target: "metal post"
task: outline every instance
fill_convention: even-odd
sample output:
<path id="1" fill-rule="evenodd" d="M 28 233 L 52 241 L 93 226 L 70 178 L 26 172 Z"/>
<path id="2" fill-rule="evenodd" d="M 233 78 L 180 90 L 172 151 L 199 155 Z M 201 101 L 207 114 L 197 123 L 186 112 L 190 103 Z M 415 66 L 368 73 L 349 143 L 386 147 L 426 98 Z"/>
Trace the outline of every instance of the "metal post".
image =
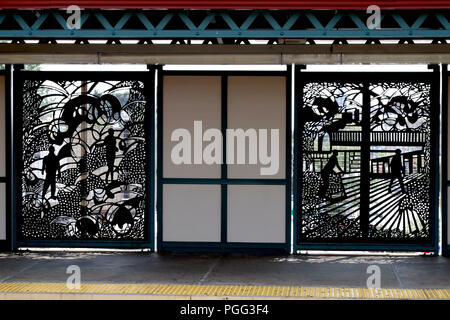
<path id="1" fill-rule="evenodd" d="M 361 128 L 362 129 L 361 146 L 361 161 L 360 165 L 361 171 L 361 177 L 369 177 L 370 175 L 370 102 L 370 98 L 368 84 L 365 82 L 363 90 L 363 100 Z M 360 211 L 361 231 L 363 238 L 368 238 L 369 216 L 369 206 L 370 198 L 369 200 L 370 188 L 370 178 L 368 179 L 361 179 L 360 190 Z"/>

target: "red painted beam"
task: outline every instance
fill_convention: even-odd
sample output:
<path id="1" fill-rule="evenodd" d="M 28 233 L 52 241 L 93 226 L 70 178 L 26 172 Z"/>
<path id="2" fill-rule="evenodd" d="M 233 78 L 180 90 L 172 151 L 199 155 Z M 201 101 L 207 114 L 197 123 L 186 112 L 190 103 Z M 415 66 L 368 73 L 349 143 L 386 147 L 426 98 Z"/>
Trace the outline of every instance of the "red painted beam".
<path id="1" fill-rule="evenodd" d="M 66 8 L 71 5 L 77 5 L 81 8 L 120 9 L 221 9 L 355 9 L 364 10 L 371 5 L 377 5 L 382 9 L 441 9 L 450 8 L 450 0 L 378 0 L 346 0 L 342 1 L 334 0 L 282 0 L 278 1 L 274 0 L 192 0 L 157 0 L 153 1 L 149 0 L 98 0 L 94 1 L 82 0 L 50 0 L 46 1 L 38 0 L 0 0 L 0 9 L 47 9 Z"/>

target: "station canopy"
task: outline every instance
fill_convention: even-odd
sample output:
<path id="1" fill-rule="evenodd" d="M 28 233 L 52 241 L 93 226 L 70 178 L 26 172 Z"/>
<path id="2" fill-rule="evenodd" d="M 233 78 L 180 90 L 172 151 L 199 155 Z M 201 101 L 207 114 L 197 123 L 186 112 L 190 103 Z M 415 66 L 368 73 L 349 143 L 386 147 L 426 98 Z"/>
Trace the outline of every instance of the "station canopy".
<path id="1" fill-rule="evenodd" d="M 304 10 L 309 9 L 344 9 L 365 10 L 368 6 L 377 5 L 382 9 L 439 9 L 450 8 L 450 0 L 396 0 L 392 1 L 386 0 L 382 1 L 368 0 L 310 0 L 306 1 L 292 0 L 282 0 L 278 1 L 268 0 L 259 1 L 253 0 L 198 0 L 194 1 L 182 0 L 161 0 L 157 1 L 141 0 L 132 0 L 128 1 L 118 0 L 99 0 L 95 1 L 85 0 L 52 0 L 48 1 L 32 0 L 16 1 L 18 0 L 4 0 L 0 2 L 0 9 L 49 9 L 66 8 L 72 5 L 76 5 L 81 8 L 100 9 L 294 9 Z"/>

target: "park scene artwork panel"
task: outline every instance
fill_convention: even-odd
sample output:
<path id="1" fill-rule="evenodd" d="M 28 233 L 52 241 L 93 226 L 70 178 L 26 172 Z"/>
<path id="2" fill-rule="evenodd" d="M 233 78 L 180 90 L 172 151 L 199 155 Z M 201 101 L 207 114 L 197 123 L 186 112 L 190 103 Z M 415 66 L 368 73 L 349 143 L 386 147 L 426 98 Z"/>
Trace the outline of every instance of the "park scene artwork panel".
<path id="1" fill-rule="evenodd" d="M 301 186 L 301 207 L 300 236 L 302 240 L 321 241 L 336 240 L 360 241 L 392 241 L 425 240 L 430 238 L 431 214 L 431 113 L 430 84 L 418 82 L 317 82 L 313 81 L 303 84 L 302 101 L 299 119 L 300 132 Z"/>
<path id="2" fill-rule="evenodd" d="M 147 156 L 145 123 L 146 105 L 143 81 L 110 81 L 33 80 L 23 80 L 22 132 L 23 162 L 21 181 L 21 205 L 20 220 L 21 236 L 23 240 L 52 239 L 145 239 L 145 217 L 147 196 L 146 175 L 146 162 Z"/>

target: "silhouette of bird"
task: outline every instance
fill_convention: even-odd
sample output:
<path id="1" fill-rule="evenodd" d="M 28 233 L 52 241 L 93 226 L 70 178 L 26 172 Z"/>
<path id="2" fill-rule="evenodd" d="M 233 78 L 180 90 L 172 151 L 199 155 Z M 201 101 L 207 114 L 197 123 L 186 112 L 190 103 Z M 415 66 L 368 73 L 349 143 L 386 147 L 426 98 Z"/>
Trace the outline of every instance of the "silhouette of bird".
<path id="1" fill-rule="evenodd" d="M 336 101 L 334 101 L 330 98 L 316 97 L 311 107 L 303 108 L 301 118 L 302 123 L 311 122 L 316 122 L 320 121 L 324 119 L 329 119 L 335 115 L 339 110 L 339 106 Z"/>

